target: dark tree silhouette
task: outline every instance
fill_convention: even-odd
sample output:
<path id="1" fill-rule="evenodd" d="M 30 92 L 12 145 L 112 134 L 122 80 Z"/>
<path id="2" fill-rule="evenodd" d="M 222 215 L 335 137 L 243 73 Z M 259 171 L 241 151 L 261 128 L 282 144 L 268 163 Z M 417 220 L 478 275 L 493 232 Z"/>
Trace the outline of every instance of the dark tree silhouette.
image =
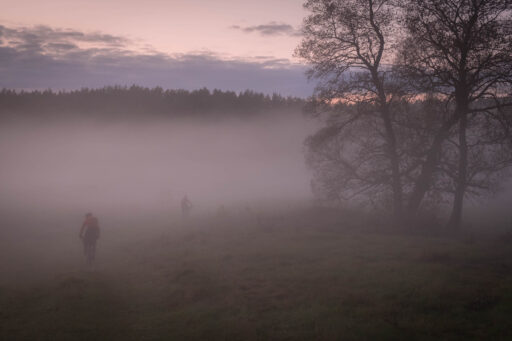
<path id="1" fill-rule="evenodd" d="M 400 92 L 389 67 L 385 65 L 393 59 L 394 31 L 396 27 L 390 1 L 384 0 L 310 0 L 305 2 L 304 7 L 311 12 L 304 20 L 302 30 L 304 37 L 295 54 L 313 65 L 307 75 L 319 81 L 315 94 L 315 100 L 327 107 L 340 100 L 351 103 L 359 103 L 353 110 L 345 110 L 343 116 L 337 124 L 331 124 L 330 127 L 308 141 L 309 146 L 317 153 L 323 142 L 328 156 L 324 160 L 339 168 L 327 176 L 326 172 L 321 172 L 327 183 L 334 184 L 334 178 L 339 177 L 343 181 L 336 181 L 339 195 L 345 187 L 350 196 L 378 189 L 382 190 L 384 184 L 391 191 L 393 211 L 396 219 L 402 215 L 403 195 L 401 179 L 399 143 L 395 125 L 394 103 Z M 326 170 L 326 166 L 312 154 L 309 161 Z M 353 135 L 356 129 L 359 136 Z"/>
<path id="2" fill-rule="evenodd" d="M 493 120 L 497 118 L 496 111 L 510 104 L 508 96 L 512 79 L 512 20 L 511 16 L 512 0 L 428 0 L 424 1 L 401 1 L 404 12 L 405 23 L 408 35 L 402 45 L 401 57 L 398 62 L 403 73 L 420 92 L 432 92 L 445 101 L 450 113 L 439 129 L 433 133 L 432 144 L 422 165 L 421 173 L 409 201 L 408 212 L 416 212 L 431 185 L 442 154 L 443 143 L 450 137 L 453 129 L 457 128 L 456 148 L 457 168 L 451 169 L 450 173 L 455 182 L 453 206 L 449 224 L 456 228 L 461 222 L 464 196 L 472 178 L 469 169 L 478 165 L 471 165 L 469 139 L 479 150 L 480 146 L 479 140 L 468 136 L 468 130 L 475 126 L 474 136 L 481 136 L 478 127 L 482 127 L 480 119 Z"/>
<path id="3" fill-rule="evenodd" d="M 303 28 L 304 38 L 295 53 L 311 64 L 308 76 L 319 81 L 309 106 L 314 113 L 328 113 L 327 126 L 305 141 L 308 147 L 307 160 L 314 170 L 314 189 L 332 199 L 360 197 L 368 202 L 377 201 L 384 204 L 392 199 L 395 218 L 402 212 L 413 219 L 425 207 L 449 201 L 453 206 L 448 225 L 458 227 L 461 222 L 464 196 L 469 193 L 480 193 L 491 188 L 502 180 L 511 160 L 511 121 L 510 116 L 512 73 L 512 0 L 429 0 L 423 1 L 401 0 L 390 1 L 380 0 L 308 0 L 303 6 L 312 13 L 305 18 Z"/>
<path id="4" fill-rule="evenodd" d="M 17 91 L 6 89 L 0 90 L 0 117 L 37 117 L 41 119 L 57 118 L 90 117 L 102 120 L 114 120 L 128 118 L 134 118 L 147 119 L 153 117 L 166 117 L 170 118 L 185 117 L 212 118 L 229 116 L 246 117 L 261 113 L 288 110 L 300 111 L 304 103 L 303 99 L 291 97 L 283 97 L 277 94 L 271 96 L 253 92 L 249 90 L 239 93 L 228 91 L 202 89 L 190 91 L 186 90 L 165 90 L 159 87 L 153 89 L 136 86 L 126 87 L 114 86 L 97 89 L 84 89 L 76 91 L 63 92 L 43 91 Z"/>

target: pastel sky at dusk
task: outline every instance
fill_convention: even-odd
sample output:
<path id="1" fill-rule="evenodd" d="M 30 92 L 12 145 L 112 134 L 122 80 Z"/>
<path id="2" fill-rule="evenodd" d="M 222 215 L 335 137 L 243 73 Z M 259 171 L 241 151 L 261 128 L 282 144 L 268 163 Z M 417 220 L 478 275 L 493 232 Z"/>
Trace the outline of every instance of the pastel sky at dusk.
<path id="1" fill-rule="evenodd" d="M 222 0 L 213 1 L 199 0 L 157 0 L 137 1 L 59 0 L 47 1 L 25 0 L 10 1 L 0 0 L 2 11 L 0 15 L 0 87 L 23 89 L 38 89 L 42 88 L 71 89 L 118 84 L 125 85 L 162 86 L 166 88 L 217 88 L 241 91 L 247 89 L 266 92 L 279 92 L 286 95 L 308 96 L 313 89 L 304 76 L 305 66 L 293 57 L 293 52 L 300 40 L 299 27 L 306 13 L 302 6 L 303 0 L 258 1 Z"/>

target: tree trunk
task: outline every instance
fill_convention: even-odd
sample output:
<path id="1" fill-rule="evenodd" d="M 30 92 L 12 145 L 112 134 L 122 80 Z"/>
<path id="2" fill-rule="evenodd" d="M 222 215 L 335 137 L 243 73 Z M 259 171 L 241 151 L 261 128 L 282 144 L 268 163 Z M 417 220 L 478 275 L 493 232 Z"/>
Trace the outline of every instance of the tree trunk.
<path id="1" fill-rule="evenodd" d="M 390 122 L 389 113 L 387 113 L 387 119 L 385 120 L 385 124 L 388 137 L 388 153 L 390 161 L 392 176 L 393 207 L 393 215 L 396 222 L 398 222 L 402 219 L 403 203 L 403 199 L 401 179 L 400 172 L 399 163 L 399 159 L 396 148 L 396 140 L 395 135 Z"/>
<path id="2" fill-rule="evenodd" d="M 400 162 L 397 150 L 396 134 L 394 130 L 390 111 L 389 110 L 388 102 L 382 81 L 379 76 L 376 68 L 371 70 L 373 82 L 377 88 L 379 100 L 380 113 L 384 124 L 387 147 L 386 153 L 388 156 L 390 162 L 391 174 L 391 187 L 393 198 L 393 217 L 396 223 L 402 221 L 403 205 L 403 190 L 401 181 L 400 166 Z"/>
<path id="3" fill-rule="evenodd" d="M 459 118 L 456 114 L 451 119 L 443 124 L 443 125 L 435 136 L 422 167 L 421 172 L 415 184 L 411 194 L 407 208 L 407 213 L 409 217 L 413 217 L 417 214 L 423 200 L 431 185 L 432 179 L 437 167 L 442 148 L 443 142 L 448 138 L 451 128 L 458 122 Z"/>
<path id="4" fill-rule="evenodd" d="M 468 149 L 466 136 L 467 126 L 467 106 L 464 102 L 459 111 L 460 115 L 459 130 L 459 155 L 458 170 L 453 205 L 451 215 L 447 226 L 455 230 L 459 229 L 462 221 L 463 202 L 467 184 Z"/>

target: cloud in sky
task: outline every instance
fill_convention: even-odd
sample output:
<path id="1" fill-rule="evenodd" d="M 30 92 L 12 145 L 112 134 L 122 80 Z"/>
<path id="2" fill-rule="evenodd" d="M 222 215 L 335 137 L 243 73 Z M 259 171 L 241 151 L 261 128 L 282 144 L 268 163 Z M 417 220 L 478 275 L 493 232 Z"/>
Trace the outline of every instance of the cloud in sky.
<path id="1" fill-rule="evenodd" d="M 299 36 L 302 34 L 292 26 L 288 24 L 284 23 L 272 22 L 268 23 L 259 25 L 242 27 L 243 26 L 235 25 L 231 26 L 232 29 L 239 30 L 246 33 L 251 33 L 255 32 L 260 34 L 264 36 L 276 36 L 280 35 L 295 36 Z"/>
<path id="2" fill-rule="evenodd" d="M 131 42 L 123 37 L 99 33 L 100 32 L 86 33 L 69 29 L 54 29 L 47 26 L 41 25 L 29 28 L 25 27 L 17 28 L 10 28 L 0 25 L 0 37 L 10 46 L 21 48 L 43 48 L 48 44 L 67 43 L 71 41 L 79 43 L 90 43 L 101 44 L 112 47 L 121 47 Z"/>
<path id="3" fill-rule="evenodd" d="M 87 33 L 74 30 L 66 30 L 56 29 L 46 26 L 11 28 L 0 25 L 0 87 L 23 89 L 75 89 L 83 87 L 101 87 L 107 85 L 126 85 L 137 84 L 143 86 L 154 87 L 194 89 L 204 87 L 240 91 L 251 89 L 267 93 L 278 92 L 285 95 L 308 96 L 312 91 L 312 85 L 307 83 L 304 73 L 305 67 L 293 63 L 286 59 L 279 59 L 268 56 L 255 56 L 249 60 L 245 59 L 225 59 L 212 52 L 205 52 L 171 55 L 140 48 L 132 41 L 126 38 L 97 32 Z"/>

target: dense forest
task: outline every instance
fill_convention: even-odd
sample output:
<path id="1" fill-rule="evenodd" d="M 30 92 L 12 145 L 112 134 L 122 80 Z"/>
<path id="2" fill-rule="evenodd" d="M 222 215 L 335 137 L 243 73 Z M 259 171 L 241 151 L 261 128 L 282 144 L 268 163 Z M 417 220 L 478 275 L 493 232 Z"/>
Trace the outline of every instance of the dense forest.
<path id="1" fill-rule="evenodd" d="M 245 117 L 264 112 L 289 110 L 295 109 L 300 111 L 304 103 L 304 99 L 293 97 L 284 97 L 278 94 L 268 95 L 248 90 L 239 93 L 215 89 L 211 91 L 206 88 L 191 91 L 181 89 L 165 90 L 161 87 L 147 88 L 134 85 L 130 87 L 120 86 L 110 86 L 97 89 L 84 88 L 76 91 L 19 91 L 4 89 L 0 91 L 0 114 L 3 118 L 10 117 L 32 117 L 47 118 L 69 116 L 80 116 L 98 118 L 147 117 L 151 116 L 170 117 L 197 116 L 216 116 L 235 115 L 241 117 Z"/>

